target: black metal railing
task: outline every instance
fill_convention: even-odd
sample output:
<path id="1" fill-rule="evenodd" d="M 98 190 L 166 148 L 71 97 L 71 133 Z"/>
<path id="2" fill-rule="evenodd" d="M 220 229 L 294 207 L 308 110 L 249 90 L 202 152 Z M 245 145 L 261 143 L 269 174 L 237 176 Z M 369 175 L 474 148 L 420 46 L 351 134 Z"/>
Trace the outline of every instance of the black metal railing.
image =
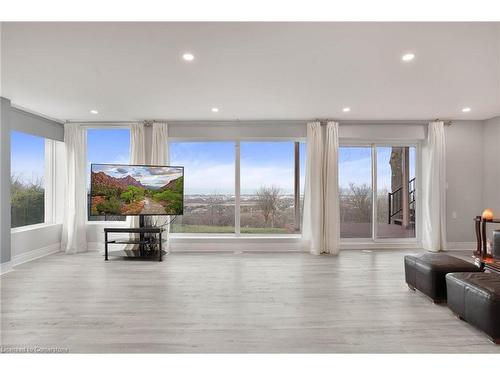
<path id="1" fill-rule="evenodd" d="M 391 224 L 393 222 L 393 218 L 400 213 L 403 209 L 403 188 L 401 187 L 393 191 L 388 193 L 388 224 Z M 415 177 L 408 182 L 408 207 L 410 215 L 410 221 L 413 220 L 414 222 L 414 218 L 415 206 Z"/>

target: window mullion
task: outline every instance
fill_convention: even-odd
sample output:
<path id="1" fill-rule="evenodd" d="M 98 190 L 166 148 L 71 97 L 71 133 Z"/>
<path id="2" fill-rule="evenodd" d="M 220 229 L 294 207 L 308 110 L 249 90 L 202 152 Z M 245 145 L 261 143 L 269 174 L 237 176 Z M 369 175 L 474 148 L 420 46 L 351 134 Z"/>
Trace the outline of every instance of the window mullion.
<path id="1" fill-rule="evenodd" d="M 375 143 L 372 146 L 372 240 L 377 240 L 377 211 L 378 207 L 377 206 L 378 201 L 377 178 L 377 149 Z"/>
<path id="2" fill-rule="evenodd" d="M 235 213 L 234 217 L 235 221 L 235 235 L 240 237 L 240 188 L 241 184 L 240 175 L 240 141 L 236 141 L 235 144 Z"/>
<path id="3" fill-rule="evenodd" d="M 294 223 L 296 232 L 300 232 L 301 227 L 300 220 L 300 143 L 295 141 L 294 146 Z"/>
<path id="4" fill-rule="evenodd" d="M 44 185 L 45 196 L 44 197 L 44 223 L 53 223 L 55 216 L 55 200 L 56 174 L 55 147 L 55 142 L 50 139 L 45 139 L 45 148 Z"/>

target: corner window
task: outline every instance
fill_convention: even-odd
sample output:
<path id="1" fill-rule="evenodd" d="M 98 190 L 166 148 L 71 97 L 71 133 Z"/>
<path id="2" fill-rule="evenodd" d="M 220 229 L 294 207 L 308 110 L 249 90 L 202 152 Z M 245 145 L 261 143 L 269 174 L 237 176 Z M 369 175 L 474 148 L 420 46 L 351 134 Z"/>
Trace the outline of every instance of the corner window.
<path id="1" fill-rule="evenodd" d="M 46 142 L 45 138 L 15 131 L 11 131 L 11 228 L 16 228 L 30 225 L 45 223 L 45 154 Z"/>

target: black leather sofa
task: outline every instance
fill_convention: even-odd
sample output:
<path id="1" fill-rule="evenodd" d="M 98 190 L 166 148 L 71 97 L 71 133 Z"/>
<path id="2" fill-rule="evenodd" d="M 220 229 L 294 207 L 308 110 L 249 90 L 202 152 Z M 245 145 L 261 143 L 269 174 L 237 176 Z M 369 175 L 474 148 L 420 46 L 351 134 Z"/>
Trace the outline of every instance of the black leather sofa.
<path id="1" fill-rule="evenodd" d="M 459 317 L 463 320 L 485 332 L 493 342 L 500 345 L 500 275 L 493 273 L 476 273 L 464 272 L 466 273 L 447 273 L 446 278 L 448 302 L 448 307 Z"/>
<path id="2" fill-rule="evenodd" d="M 480 269 L 472 263 L 446 254 L 438 253 L 426 253 L 415 255 L 408 255 L 404 257 L 405 273 L 406 282 L 411 290 L 417 289 L 428 296 L 436 303 L 446 302 L 447 297 L 446 274 L 453 272 L 480 272 Z"/>

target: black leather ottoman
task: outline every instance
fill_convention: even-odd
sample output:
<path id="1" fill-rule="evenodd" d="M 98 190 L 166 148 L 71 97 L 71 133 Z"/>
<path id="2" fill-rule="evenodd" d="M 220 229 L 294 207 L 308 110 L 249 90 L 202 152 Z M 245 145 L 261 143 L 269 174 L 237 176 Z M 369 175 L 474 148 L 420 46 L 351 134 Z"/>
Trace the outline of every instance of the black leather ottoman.
<path id="1" fill-rule="evenodd" d="M 450 273 L 446 275 L 448 299 L 448 305 L 451 310 L 462 319 L 485 332 L 493 342 L 500 345 L 500 275 L 492 273 L 475 273 Z"/>
<path id="2" fill-rule="evenodd" d="M 446 281 L 445 277 L 447 273 L 454 272 L 480 272 L 480 269 L 472 263 L 446 254 L 436 253 L 425 253 L 417 255 L 408 255 L 404 257 L 405 269 L 405 277 L 407 285 L 413 290 L 417 289 L 431 298 L 436 303 L 445 302 L 447 297 Z"/>

